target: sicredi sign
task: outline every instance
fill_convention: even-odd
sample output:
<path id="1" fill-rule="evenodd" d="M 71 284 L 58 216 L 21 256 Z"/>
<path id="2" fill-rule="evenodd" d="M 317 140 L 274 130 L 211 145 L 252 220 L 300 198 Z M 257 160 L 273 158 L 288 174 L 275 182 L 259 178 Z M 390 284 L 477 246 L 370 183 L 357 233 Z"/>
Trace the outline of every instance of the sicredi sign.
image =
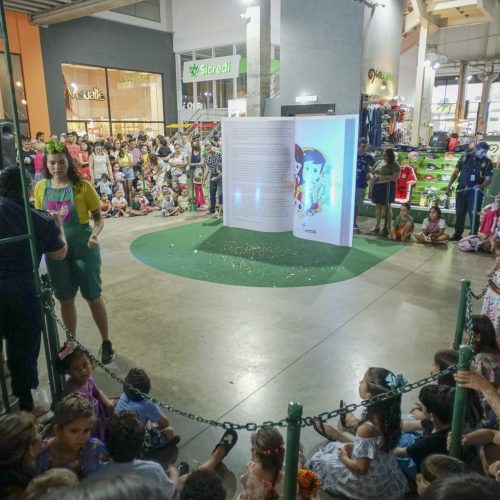
<path id="1" fill-rule="evenodd" d="M 232 56 L 221 57 L 189 61 L 184 62 L 183 71 L 183 82 L 196 82 L 235 78 L 239 76 L 239 71 L 240 55 L 234 55 Z"/>

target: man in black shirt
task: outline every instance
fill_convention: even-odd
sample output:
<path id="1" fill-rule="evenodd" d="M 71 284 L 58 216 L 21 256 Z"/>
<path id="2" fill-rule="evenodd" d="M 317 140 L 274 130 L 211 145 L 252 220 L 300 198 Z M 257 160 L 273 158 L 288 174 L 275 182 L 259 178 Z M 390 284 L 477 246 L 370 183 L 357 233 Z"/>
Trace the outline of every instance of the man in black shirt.
<path id="1" fill-rule="evenodd" d="M 452 186 L 458 176 L 458 182 L 456 198 L 456 213 L 455 230 L 451 241 L 458 241 L 462 238 L 467 212 L 469 215 L 472 229 L 474 216 L 478 222 L 478 213 L 481 208 L 483 196 L 483 190 L 490 184 L 493 173 L 493 166 L 491 160 L 485 156 L 490 146 L 485 142 L 479 142 L 475 149 L 465 153 L 460 159 L 450 178 L 446 191 L 449 196 Z M 477 206 L 474 208 L 474 197 L 477 192 Z M 480 226 L 476 222 L 476 229 Z"/>
<path id="2" fill-rule="evenodd" d="M 5 336 L 7 343 L 8 366 L 11 373 L 12 393 L 19 398 L 20 410 L 33 411 L 33 403 L 31 389 L 38 387 L 37 361 L 40 348 L 42 317 L 35 289 L 32 262 L 28 239 L 0 246 L 0 288 L 2 295 L 0 302 L 0 338 Z M 12 167 L 0 171 L 0 239 L 27 234 L 27 225 L 23 202 L 23 194 L 19 169 Z M 37 250 L 37 267 L 43 254 L 52 259 L 61 260 L 66 256 L 67 246 L 60 221 L 44 212 L 31 209 L 31 213 Z"/>
<path id="3" fill-rule="evenodd" d="M 23 164 L 27 172 L 33 177 L 35 173 L 34 160 L 36 153 L 32 148 L 30 139 L 27 137 L 22 137 L 22 149 L 21 153 L 22 153 Z"/>

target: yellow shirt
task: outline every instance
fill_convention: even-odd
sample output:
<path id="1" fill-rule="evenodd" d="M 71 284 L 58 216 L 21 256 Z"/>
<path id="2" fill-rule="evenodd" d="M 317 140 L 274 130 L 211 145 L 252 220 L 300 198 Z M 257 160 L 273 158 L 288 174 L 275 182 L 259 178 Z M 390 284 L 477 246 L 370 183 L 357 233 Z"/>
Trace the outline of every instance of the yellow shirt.
<path id="1" fill-rule="evenodd" d="M 100 198 L 96 191 L 90 182 L 86 180 L 81 180 L 79 188 L 77 192 L 73 191 L 75 203 L 79 220 L 81 224 L 88 224 L 90 219 L 89 213 L 101 208 L 100 207 Z M 35 208 L 42 209 L 42 205 L 46 187 L 47 180 L 45 179 L 36 183 L 34 191 L 35 204 Z"/>

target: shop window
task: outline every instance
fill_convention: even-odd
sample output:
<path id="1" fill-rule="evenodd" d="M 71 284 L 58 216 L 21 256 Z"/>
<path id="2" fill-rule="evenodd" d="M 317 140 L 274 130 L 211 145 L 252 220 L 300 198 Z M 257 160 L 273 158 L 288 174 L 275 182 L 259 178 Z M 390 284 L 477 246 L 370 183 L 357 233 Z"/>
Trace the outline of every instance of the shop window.
<path id="1" fill-rule="evenodd" d="M 465 96 L 466 101 L 475 102 L 479 102 L 481 101 L 481 97 L 483 84 L 481 83 L 468 83 L 466 87 L 466 98 Z"/>
<path id="2" fill-rule="evenodd" d="M 62 64 L 62 69 L 65 91 L 65 98 L 67 121 L 84 121 L 92 119 L 96 119 L 104 120 L 109 118 L 108 105 L 109 96 L 107 95 L 105 70 L 101 68 L 68 64 Z"/>
<path id="3" fill-rule="evenodd" d="M 214 108 L 213 99 L 213 81 L 206 81 L 204 82 L 197 82 L 197 102 L 202 105 L 203 108 Z"/>
<path id="4" fill-rule="evenodd" d="M 496 135 L 500 135 L 500 95 L 498 100 L 490 103 L 489 108 L 487 126 L 486 131 L 487 129 L 488 134 Z M 492 95 L 494 95 L 493 92 L 493 87 L 492 90 Z M 495 85 L 494 83 L 492 87 Z"/>
<path id="5" fill-rule="evenodd" d="M 182 108 L 187 109 L 192 108 L 194 103 L 194 83 L 190 82 L 186 83 L 182 82 L 181 86 L 182 96 Z M 180 54 L 180 58 L 181 76 L 184 68 L 184 63 L 193 60 L 193 55 L 191 51 L 190 52 L 182 53 Z"/>
<path id="6" fill-rule="evenodd" d="M 233 88 L 234 88 L 232 79 L 227 79 L 223 80 L 215 80 L 216 92 L 216 102 L 218 108 L 228 108 L 228 99 L 233 99 Z"/>
<path id="7" fill-rule="evenodd" d="M 160 0 L 145 0 L 140 2 L 130 5 L 114 9 L 113 8 L 113 12 L 115 12 L 152 21 L 160 22 L 161 18 L 160 4 Z"/>
<path id="8" fill-rule="evenodd" d="M 240 44 L 236 44 L 236 54 L 241 56 L 242 58 L 246 58 L 247 56 L 247 54 L 246 43 L 238 43 Z"/>
<path id="9" fill-rule="evenodd" d="M 197 60 L 201 59 L 212 58 L 213 56 L 213 52 L 211 48 L 207 49 L 200 49 L 196 50 L 195 55 L 195 59 Z"/>
<path id="10" fill-rule="evenodd" d="M 112 134 L 123 133 L 133 133 L 140 130 L 157 135 L 164 132 L 162 79 L 160 74 L 114 69 L 98 68 L 80 65 L 63 64 L 62 69 L 65 86 L 65 94 L 68 128 L 81 134 L 87 133 L 91 139 L 106 138 Z"/>
<path id="11" fill-rule="evenodd" d="M 18 116 L 21 134 L 29 136 L 28 116 L 28 112 L 27 108 L 29 104 L 25 99 L 24 88 L 24 82 L 20 56 L 16 54 L 11 54 L 11 59 L 14 82 L 15 94 Z M 8 120 L 12 120 L 13 116 L 12 104 L 9 83 L 9 79 L 5 57 L 5 53 L 0 53 L 0 118 Z"/>
<path id="12" fill-rule="evenodd" d="M 112 69 L 107 69 L 108 79 L 110 107 L 111 117 L 113 121 L 118 120 L 122 120 L 142 122 L 152 121 L 153 122 L 163 122 L 163 103 L 161 75 L 153 73 L 138 72 Z"/>
<path id="13" fill-rule="evenodd" d="M 226 45 L 228 46 L 224 46 L 216 47 L 214 49 L 214 57 L 220 57 L 233 55 L 233 46 L 231 45 Z"/>
<path id="14" fill-rule="evenodd" d="M 280 46 L 274 46 L 274 59 L 276 60 L 280 60 Z"/>

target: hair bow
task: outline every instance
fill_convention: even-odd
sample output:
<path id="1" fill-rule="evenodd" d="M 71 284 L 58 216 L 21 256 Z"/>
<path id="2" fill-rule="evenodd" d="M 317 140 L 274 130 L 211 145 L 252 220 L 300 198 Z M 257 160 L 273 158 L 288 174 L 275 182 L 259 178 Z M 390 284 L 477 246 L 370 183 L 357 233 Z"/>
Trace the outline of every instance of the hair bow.
<path id="1" fill-rule="evenodd" d="M 389 373 L 386 378 L 385 380 L 388 385 L 392 391 L 393 390 L 402 387 L 408 382 L 402 374 L 398 374 L 396 375 L 392 373 Z"/>
<path id="2" fill-rule="evenodd" d="M 63 153 L 65 150 L 65 146 L 63 142 L 62 143 L 59 139 L 55 139 L 53 140 L 49 140 L 46 144 L 45 148 L 45 152 L 49 154 L 54 154 Z"/>
<path id="3" fill-rule="evenodd" d="M 66 342 L 63 348 L 59 353 L 58 356 L 60 360 L 64 359 L 71 354 L 72 354 L 76 346 L 75 342 L 71 341 L 67 341 L 69 342 Z"/>

